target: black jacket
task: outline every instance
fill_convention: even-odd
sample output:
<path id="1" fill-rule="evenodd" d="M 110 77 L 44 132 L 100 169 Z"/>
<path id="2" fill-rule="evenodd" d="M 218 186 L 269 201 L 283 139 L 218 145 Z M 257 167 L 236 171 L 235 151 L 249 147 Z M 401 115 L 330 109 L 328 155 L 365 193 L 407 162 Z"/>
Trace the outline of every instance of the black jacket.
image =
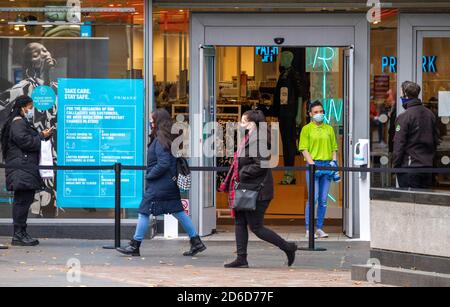
<path id="1" fill-rule="evenodd" d="M 171 153 L 170 150 L 166 150 L 156 138 L 151 143 L 148 148 L 146 180 L 146 187 L 143 199 L 139 211 L 140 213 L 148 215 L 152 214 L 156 216 L 164 214 L 171 214 L 183 211 L 183 207 L 181 201 L 180 191 L 177 184 L 173 178 L 177 176 L 176 159 Z"/>
<path id="2" fill-rule="evenodd" d="M 280 75 L 277 84 L 275 91 L 274 98 L 274 112 L 276 117 L 282 117 L 296 118 L 298 111 L 298 99 L 303 96 L 302 91 L 303 91 L 301 78 L 298 72 L 293 69 L 295 68 L 290 67 Z M 287 104 L 283 105 L 282 106 L 280 97 L 282 88 L 288 88 L 288 95 Z"/>
<path id="3" fill-rule="evenodd" d="M 8 148 L 5 159 L 6 165 L 6 186 L 9 191 L 36 190 L 39 190 L 43 188 L 44 184 L 38 169 L 41 146 L 41 140 L 43 140 L 43 136 L 23 117 L 16 117 L 11 124 Z M 7 168 L 10 167 L 18 167 L 24 167 L 24 169 L 19 169 Z"/>
<path id="4" fill-rule="evenodd" d="M 263 186 L 259 194 L 258 201 L 271 201 L 274 197 L 274 184 L 271 168 L 262 168 L 261 162 L 270 160 L 270 156 L 264 157 L 259 149 L 259 144 L 262 143 L 262 148 L 270 148 L 263 143 L 267 143 L 267 139 L 258 140 L 251 137 L 249 143 L 248 141 L 245 147 L 245 156 L 238 159 L 239 169 L 239 180 L 242 185 L 251 189 L 259 186 L 263 183 Z M 250 148 L 255 148 L 256 155 L 251 156 Z"/>
<path id="5" fill-rule="evenodd" d="M 388 140 L 388 147 L 389 153 L 392 153 L 394 149 L 394 141 L 396 130 L 397 109 L 397 104 L 394 104 L 394 106 L 392 106 L 392 110 L 390 114 L 389 121 Z"/>
<path id="6" fill-rule="evenodd" d="M 394 168 L 405 167 L 433 167 L 434 156 L 439 142 L 439 133 L 436 122 L 436 117 L 430 110 L 425 107 L 419 99 L 415 99 L 406 105 L 406 111 L 397 117 L 396 126 L 396 131 L 394 139 L 393 164 Z"/>

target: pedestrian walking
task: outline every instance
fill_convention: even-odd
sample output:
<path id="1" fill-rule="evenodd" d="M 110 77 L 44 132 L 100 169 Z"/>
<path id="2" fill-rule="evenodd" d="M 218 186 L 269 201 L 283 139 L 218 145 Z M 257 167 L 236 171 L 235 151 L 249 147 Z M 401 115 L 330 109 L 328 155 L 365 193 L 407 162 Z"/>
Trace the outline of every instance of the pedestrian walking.
<path id="1" fill-rule="evenodd" d="M 274 196 L 274 192 L 272 172 L 269 168 L 264 168 L 261 162 L 270 160 L 270 156 L 264 157 L 262 156 L 260 144 L 266 144 L 270 146 L 270 133 L 261 133 L 259 128 L 261 123 L 267 122 L 264 115 L 260 110 L 249 110 L 242 116 L 241 125 L 246 131 L 245 136 L 234 156 L 234 160 L 225 180 L 221 185 L 220 190 L 228 193 L 229 204 L 231 208 L 235 208 L 235 188 L 242 186 L 258 191 L 256 202 L 256 206 L 254 210 L 242 211 L 239 208 L 233 209 L 232 215 L 235 217 L 235 231 L 237 251 L 237 258 L 232 262 L 224 265 L 227 268 L 249 268 L 247 259 L 248 251 L 248 241 L 249 237 L 248 228 L 260 239 L 276 246 L 286 253 L 288 266 L 294 264 L 297 245 L 286 241 L 273 231 L 264 226 L 264 216 Z M 256 155 L 250 156 L 253 151 Z"/>
<path id="2" fill-rule="evenodd" d="M 191 246 L 190 250 L 182 254 L 185 256 L 194 256 L 206 249 L 191 220 L 184 210 L 181 201 L 180 191 L 176 181 L 177 175 L 177 158 L 172 154 L 171 149 L 172 143 L 176 136 L 171 131 L 173 122 L 169 113 L 164 109 L 158 109 L 151 115 L 150 124 L 151 128 L 150 143 L 148 147 L 146 181 L 146 187 L 144 195 L 139 211 L 138 222 L 134 236 L 127 247 L 116 249 L 123 254 L 133 256 L 140 256 L 140 247 L 148 230 L 151 217 L 166 214 L 172 214 L 179 221 L 189 237 Z"/>
<path id="3" fill-rule="evenodd" d="M 337 156 L 338 147 L 335 134 L 333 127 L 325 123 L 325 115 L 323 106 L 320 101 L 315 101 L 310 106 L 309 110 L 312 121 L 302 129 L 299 145 L 299 149 L 302 153 L 308 165 L 313 165 L 325 167 L 338 167 Z M 315 236 L 318 238 L 327 238 L 328 234 L 323 229 L 326 213 L 328 196 L 331 183 L 334 180 L 339 180 L 334 171 L 317 171 L 315 175 L 315 196 L 309 195 L 309 197 L 314 197 L 317 208 L 317 230 Z M 306 237 L 309 238 L 309 209 L 308 200 L 305 211 Z M 306 174 L 306 180 L 309 192 L 310 181 L 309 171 Z"/>
<path id="4" fill-rule="evenodd" d="M 39 244 L 38 240 L 31 237 L 27 231 L 27 222 L 29 210 L 34 200 L 36 190 L 40 190 L 45 186 L 38 170 L 41 145 L 41 141 L 50 138 L 53 133 L 53 129 L 46 129 L 40 133 L 31 123 L 34 114 L 33 101 L 30 97 L 23 95 L 17 98 L 5 124 L 2 129 L 1 136 L 2 153 L 6 164 L 6 183 L 7 191 L 14 191 L 14 199 L 12 209 L 14 232 L 12 240 L 12 246 L 35 246 Z"/>

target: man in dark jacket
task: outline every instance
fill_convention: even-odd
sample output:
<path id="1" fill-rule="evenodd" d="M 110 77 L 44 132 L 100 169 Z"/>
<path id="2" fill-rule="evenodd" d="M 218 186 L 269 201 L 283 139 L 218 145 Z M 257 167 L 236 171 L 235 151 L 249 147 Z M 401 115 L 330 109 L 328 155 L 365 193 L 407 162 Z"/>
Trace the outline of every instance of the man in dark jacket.
<path id="1" fill-rule="evenodd" d="M 422 104 L 421 100 L 418 98 L 421 90 L 420 86 L 408 80 L 402 84 L 402 103 L 406 111 L 398 116 L 396 123 L 396 131 L 394 139 L 393 168 L 417 168 L 417 173 L 405 173 L 397 175 L 400 188 L 417 188 L 424 189 L 432 187 L 432 174 L 420 173 L 420 168 L 426 168 L 433 167 L 433 162 L 436 150 L 439 140 L 439 134 L 436 123 L 436 118 L 434 114 Z"/>

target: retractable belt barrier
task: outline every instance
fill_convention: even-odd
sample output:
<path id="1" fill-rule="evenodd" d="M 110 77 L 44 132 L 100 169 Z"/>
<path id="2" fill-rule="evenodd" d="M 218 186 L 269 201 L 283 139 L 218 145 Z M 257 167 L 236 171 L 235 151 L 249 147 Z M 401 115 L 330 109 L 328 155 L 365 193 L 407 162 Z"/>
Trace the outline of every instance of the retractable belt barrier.
<path id="1" fill-rule="evenodd" d="M 108 246 L 103 248 L 112 249 L 120 247 L 121 243 L 121 176 L 123 170 L 147 171 L 147 166 L 130 166 L 117 163 L 113 165 L 103 166 L 30 166 L 25 167 L 21 165 L 17 165 L 11 164 L 7 166 L 4 164 L 0 164 L 0 169 L 42 170 L 52 170 L 56 171 L 67 170 L 107 170 L 115 172 L 115 225 L 114 246 Z M 345 173 L 389 173 L 400 174 L 407 173 L 450 174 L 450 168 L 379 168 L 357 167 L 327 167 L 312 165 L 302 167 L 275 167 L 270 169 L 273 171 L 285 171 L 308 172 L 310 182 L 315 182 L 316 171 L 322 170 L 337 171 Z M 307 248 L 299 248 L 299 250 L 314 251 L 324 251 L 325 249 L 315 247 L 315 201 L 314 197 L 309 197 L 309 239 Z M 226 167 L 190 167 L 191 172 L 226 172 L 230 169 Z M 315 195 L 315 185 L 310 183 L 309 190 L 309 195 Z"/>

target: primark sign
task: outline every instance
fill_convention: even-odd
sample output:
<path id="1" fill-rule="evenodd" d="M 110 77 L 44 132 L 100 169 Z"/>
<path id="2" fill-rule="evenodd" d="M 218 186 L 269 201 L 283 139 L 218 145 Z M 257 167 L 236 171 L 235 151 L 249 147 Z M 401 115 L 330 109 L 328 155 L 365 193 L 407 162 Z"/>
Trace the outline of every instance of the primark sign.
<path id="1" fill-rule="evenodd" d="M 434 73 L 438 72 L 437 65 L 437 56 L 423 56 L 422 59 L 422 71 L 425 73 Z M 383 55 L 381 64 L 382 68 L 382 73 L 388 72 L 389 73 L 397 73 L 397 57 L 391 56 L 384 56 Z"/>

